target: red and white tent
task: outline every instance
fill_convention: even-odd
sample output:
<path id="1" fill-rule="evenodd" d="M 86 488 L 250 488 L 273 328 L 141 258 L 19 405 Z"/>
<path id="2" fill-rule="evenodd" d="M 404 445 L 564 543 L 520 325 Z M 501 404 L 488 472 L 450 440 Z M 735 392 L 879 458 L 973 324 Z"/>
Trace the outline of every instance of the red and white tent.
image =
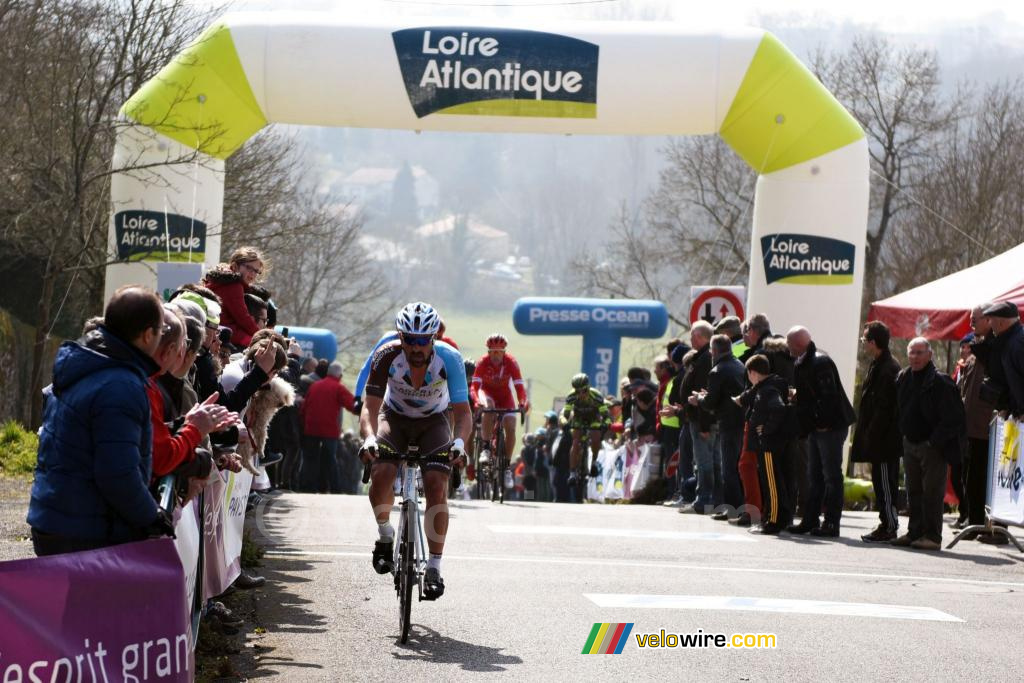
<path id="1" fill-rule="evenodd" d="M 893 337 L 907 339 L 920 336 L 935 340 L 959 340 L 970 331 L 970 311 L 983 302 L 1012 301 L 1024 315 L 1024 243 L 987 261 L 872 304 L 867 320 L 880 320 L 889 326 Z"/>

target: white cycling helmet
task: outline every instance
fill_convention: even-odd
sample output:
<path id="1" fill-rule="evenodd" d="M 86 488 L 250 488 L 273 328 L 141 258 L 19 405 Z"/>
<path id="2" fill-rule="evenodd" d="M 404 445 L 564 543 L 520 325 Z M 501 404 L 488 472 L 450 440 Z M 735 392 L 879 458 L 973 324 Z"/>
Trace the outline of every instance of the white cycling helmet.
<path id="1" fill-rule="evenodd" d="M 412 335 L 434 335 L 439 331 L 441 319 L 434 308 L 425 302 L 414 302 L 406 305 L 396 316 L 396 327 L 400 333 Z"/>

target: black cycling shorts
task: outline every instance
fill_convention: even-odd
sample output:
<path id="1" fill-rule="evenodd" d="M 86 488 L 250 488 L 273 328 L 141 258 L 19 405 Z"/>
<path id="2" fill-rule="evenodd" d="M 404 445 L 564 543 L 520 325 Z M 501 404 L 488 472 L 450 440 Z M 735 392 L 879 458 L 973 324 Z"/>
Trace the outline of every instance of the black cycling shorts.
<path id="1" fill-rule="evenodd" d="M 447 473 L 451 471 L 450 449 L 453 442 L 451 427 L 445 413 L 440 413 L 420 418 L 410 418 L 384 407 L 379 416 L 377 434 L 379 461 L 396 463 L 407 458 L 411 455 L 419 462 L 423 471 L 437 470 Z M 412 454 L 408 453 L 410 446 L 418 446 L 417 451 Z"/>

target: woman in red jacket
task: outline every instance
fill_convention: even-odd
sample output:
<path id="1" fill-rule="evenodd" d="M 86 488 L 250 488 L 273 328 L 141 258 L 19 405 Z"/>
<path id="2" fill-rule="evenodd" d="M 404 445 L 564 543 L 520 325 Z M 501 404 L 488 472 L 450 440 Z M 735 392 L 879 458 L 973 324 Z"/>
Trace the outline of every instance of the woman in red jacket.
<path id="1" fill-rule="evenodd" d="M 267 267 L 262 253 L 254 247 L 241 247 L 232 254 L 228 263 L 221 263 L 205 275 L 204 284 L 222 298 L 221 324 L 232 329 L 231 343 L 241 348 L 248 346 L 254 333 L 264 326 L 255 320 L 250 314 L 245 304 L 244 295 L 250 292 L 265 300 L 270 298 L 270 293 L 255 284 L 265 274 Z"/>

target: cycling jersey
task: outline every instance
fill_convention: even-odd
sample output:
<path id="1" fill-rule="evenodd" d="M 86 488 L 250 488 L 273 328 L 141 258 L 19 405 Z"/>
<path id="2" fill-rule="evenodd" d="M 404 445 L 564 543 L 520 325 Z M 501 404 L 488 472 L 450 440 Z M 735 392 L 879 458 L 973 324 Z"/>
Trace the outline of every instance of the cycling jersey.
<path id="1" fill-rule="evenodd" d="M 526 392 L 518 363 L 511 354 L 505 353 L 500 364 L 495 366 L 487 355 L 483 356 L 476 365 L 470 390 L 470 394 L 476 404 L 481 402 L 478 395 L 481 391 L 493 400 L 496 408 L 500 409 L 515 410 L 516 404 L 511 392 L 510 385 L 514 386 L 519 405 L 526 404 Z"/>
<path id="2" fill-rule="evenodd" d="M 563 410 L 563 421 L 568 424 L 574 429 L 601 429 L 606 428 L 610 422 L 610 416 L 608 407 L 601 392 L 593 388 L 589 388 L 587 394 L 581 398 L 574 392 L 567 396 L 565 406 Z"/>
<path id="3" fill-rule="evenodd" d="M 462 403 L 468 401 L 464 362 L 459 352 L 446 344 L 435 343 L 433 352 L 428 361 L 423 383 L 419 389 L 412 386 L 411 369 L 400 342 L 396 340 L 381 345 L 373 355 L 369 376 L 365 388 L 367 395 L 382 397 L 386 407 L 405 417 L 420 418 L 444 412 L 451 403 Z"/>
<path id="4" fill-rule="evenodd" d="M 399 334 L 396 330 L 384 335 L 377 341 L 362 367 L 358 375 L 354 388 L 354 396 L 358 398 L 362 396 L 364 392 L 365 385 L 369 376 L 372 361 L 377 350 L 386 343 L 399 339 Z M 447 337 L 443 337 L 435 341 L 435 347 L 444 344 L 446 344 L 457 350 L 458 348 L 454 341 Z"/>

